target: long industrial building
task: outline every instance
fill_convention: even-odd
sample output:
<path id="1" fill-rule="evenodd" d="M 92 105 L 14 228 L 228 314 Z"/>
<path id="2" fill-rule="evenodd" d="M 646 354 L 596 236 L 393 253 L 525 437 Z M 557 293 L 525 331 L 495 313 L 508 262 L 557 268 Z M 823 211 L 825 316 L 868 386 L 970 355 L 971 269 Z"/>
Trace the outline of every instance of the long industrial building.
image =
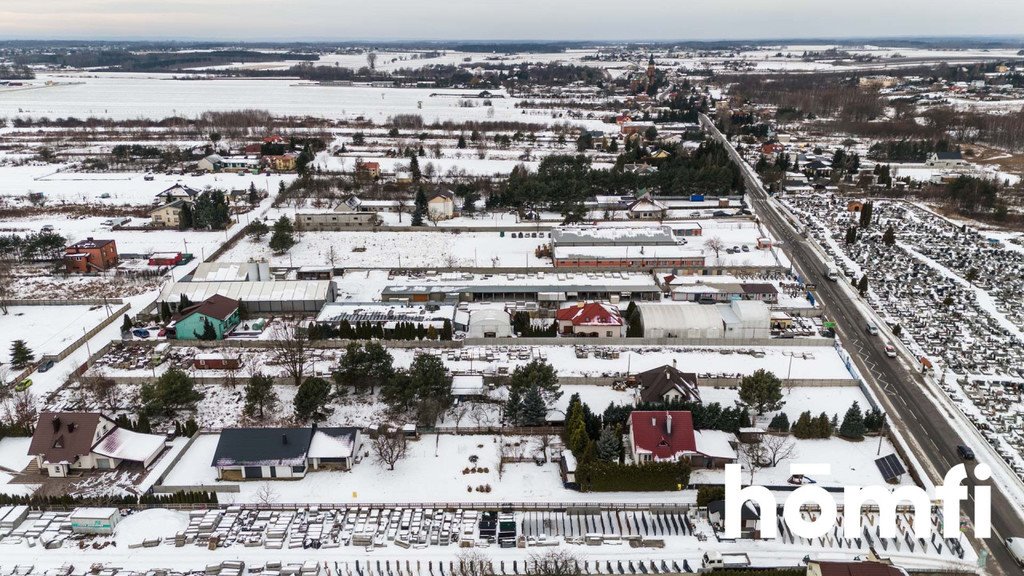
<path id="1" fill-rule="evenodd" d="M 336 300 L 336 288 L 334 282 L 329 280 L 280 280 L 278 281 L 213 281 L 179 282 L 164 288 L 159 301 L 177 305 L 183 293 L 191 302 L 200 302 L 213 295 L 217 294 L 240 301 L 248 313 L 284 313 L 303 312 L 316 313 L 327 303 Z"/>

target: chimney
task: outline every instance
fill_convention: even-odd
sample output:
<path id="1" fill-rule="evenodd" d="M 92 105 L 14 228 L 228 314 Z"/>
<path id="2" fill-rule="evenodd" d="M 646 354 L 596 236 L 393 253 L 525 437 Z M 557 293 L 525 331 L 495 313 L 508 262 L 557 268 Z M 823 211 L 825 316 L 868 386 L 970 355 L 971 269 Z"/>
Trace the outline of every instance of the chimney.
<path id="1" fill-rule="evenodd" d="M 60 430 L 61 426 L 61 420 L 59 416 L 54 416 L 52 421 L 53 431 L 56 432 Z"/>
<path id="2" fill-rule="evenodd" d="M 282 444 L 287 445 L 288 443 L 288 439 L 287 434 L 282 434 Z"/>
<path id="3" fill-rule="evenodd" d="M 675 368 L 677 367 L 677 359 L 675 358 L 673 358 L 672 363 L 672 367 Z"/>
<path id="4" fill-rule="evenodd" d="M 672 432 L 672 418 L 671 413 L 666 413 L 666 430 L 668 435 L 671 436 Z"/>

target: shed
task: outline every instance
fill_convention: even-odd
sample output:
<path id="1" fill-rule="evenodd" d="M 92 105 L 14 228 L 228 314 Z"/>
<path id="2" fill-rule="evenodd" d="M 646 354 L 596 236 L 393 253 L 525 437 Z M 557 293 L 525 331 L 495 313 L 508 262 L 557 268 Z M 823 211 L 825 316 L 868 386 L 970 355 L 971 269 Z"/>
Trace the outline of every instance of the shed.
<path id="1" fill-rule="evenodd" d="M 78 534 L 95 534 L 108 535 L 113 534 L 114 529 L 121 519 L 118 509 L 114 508 L 76 508 L 69 516 L 72 532 Z"/>

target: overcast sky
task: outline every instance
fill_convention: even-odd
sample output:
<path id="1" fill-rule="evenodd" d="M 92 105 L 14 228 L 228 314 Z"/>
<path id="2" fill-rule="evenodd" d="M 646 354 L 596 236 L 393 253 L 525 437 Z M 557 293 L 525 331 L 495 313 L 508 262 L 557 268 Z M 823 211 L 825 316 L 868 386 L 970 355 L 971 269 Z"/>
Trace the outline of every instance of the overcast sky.
<path id="1" fill-rule="evenodd" d="M 859 0 L 852 2 L 827 0 L 275 0 L 0 0 L 0 38 L 81 39 L 283 40 L 400 40 L 409 39 L 460 40 L 464 39 L 563 40 L 630 39 L 634 40 L 972 35 L 1024 35 L 1024 0 Z"/>

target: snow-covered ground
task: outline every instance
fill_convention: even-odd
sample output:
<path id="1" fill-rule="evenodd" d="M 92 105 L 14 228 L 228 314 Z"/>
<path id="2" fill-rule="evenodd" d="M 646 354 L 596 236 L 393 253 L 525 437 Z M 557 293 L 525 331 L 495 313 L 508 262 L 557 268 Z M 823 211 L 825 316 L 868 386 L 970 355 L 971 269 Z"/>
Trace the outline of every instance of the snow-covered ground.
<path id="1" fill-rule="evenodd" d="M 37 360 L 44 354 L 56 354 L 72 343 L 112 314 L 120 306 L 111 304 L 108 308 L 101 305 L 93 306 L 80 305 L 24 306 L 10 306 L 7 314 L 0 314 L 0 362 L 7 365 L 10 361 L 11 344 L 15 340 L 22 339 L 32 351 Z"/>
<path id="2" fill-rule="evenodd" d="M 145 174 L 136 172 L 113 172 L 107 173 L 77 172 L 68 164 L 28 164 L 19 166 L 0 166 L 0 179 L 4 184 L 0 189 L 0 196 L 12 198 L 24 198 L 31 192 L 42 193 L 47 205 L 76 204 L 126 205 L 136 207 L 152 206 L 157 194 L 179 183 L 198 190 L 213 188 L 227 191 L 246 189 L 253 183 L 259 190 L 276 193 L 280 181 L 287 183 L 294 179 L 294 175 L 237 175 L 228 173 L 208 174 L 197 176 L 168 175 L 154 172 L 150 181 L 145 180 Z"/>
<path id="3" fill-rule="evenodd" d="M 449 121 L 507 121 L 551 123 L 564 119 L 554 119 L 549 110 L 523 110 L 515 108 L 518 98 L 504 97 L 491 98 L 491 106 L 485 106 L 482 99 L 463 99 L 458 96 L 476 97 L 481 90 L 390 88 L 362 86 L 320 86 L 291 79 L 211 79 L 202 81 L 176 80 L 165 74 L 69 73 L 39 74 L 33 84 L 55 83 L 38 89 L 0 91 L 0 117 L 99 117 L 123 120 L 142 117 L 159 118 L 174 116 L 197 117 L 205 112 L 251 109 L 266 110 L 279 116 L 311 116 L 353 120 L 358 116 L 382 124 L 395 115 L 408 114 L 420 116 L 428 123 Z M 600 128 L 601 121 L 575 121 L 596 128 Z M 503 96 L 503 90 L 493 91 Z"/>

